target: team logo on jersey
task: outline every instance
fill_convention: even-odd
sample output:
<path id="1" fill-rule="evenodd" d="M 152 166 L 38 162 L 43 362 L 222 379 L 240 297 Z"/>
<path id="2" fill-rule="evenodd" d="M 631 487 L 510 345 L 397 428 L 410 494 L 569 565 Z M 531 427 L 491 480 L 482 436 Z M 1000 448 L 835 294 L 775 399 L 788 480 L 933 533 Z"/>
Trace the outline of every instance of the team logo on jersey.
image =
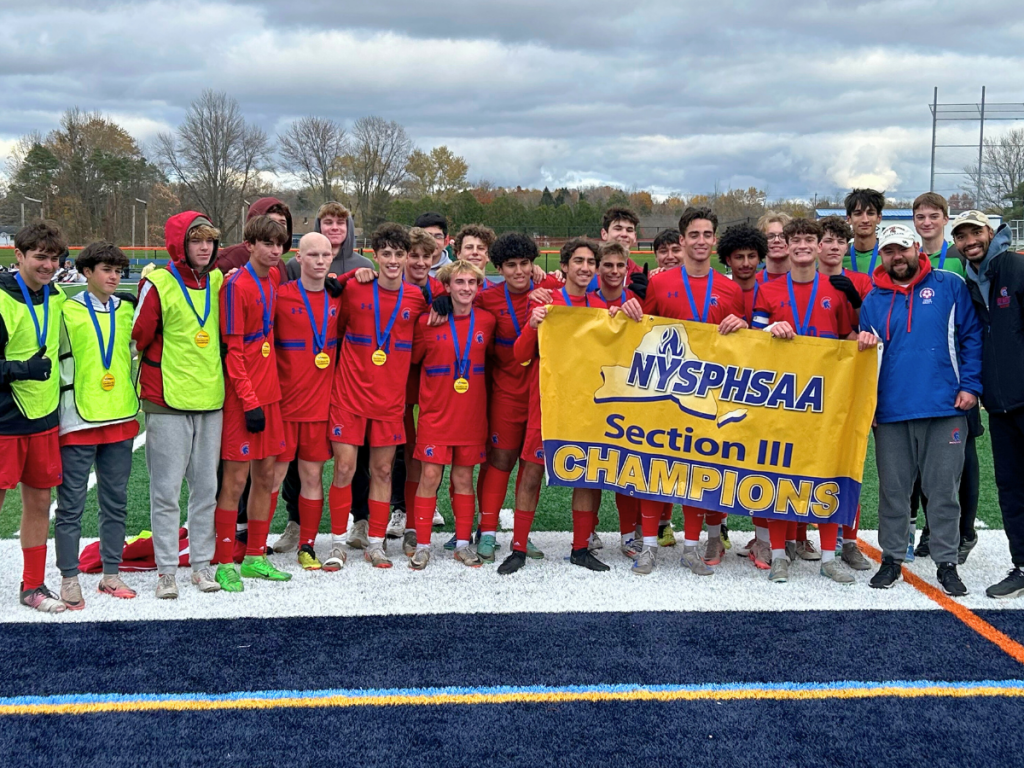
<path id="1" fill-rule="evenodd" d="M 823 297 L 821 304 L 822 308 L 826 310 L 830 310 L 831 306 L 831 301 L 830 297 Z"/>
<path id="2" fill-rule="evenodd" d="M 334 425 L 332 429 L 332 435 L 335 437 L 340 437 L 342 434 L 342 425 Z"/>
<path id="3" fill-rule="evenodd" d="M 329 310 L 329 316 L 333 318 L 337 316 L 337 308 L 333 306 L 331 306 Z"/>
<path id="4" fill-rule="evenodd" d="M 929 287 L 925 287 L 920 290 L 919 295 L 921 298 L 923 304 L 931 304 L 934 297 L 935 293 L 933 289 Z"/>
<path id="5" fill-rule="evenodd" d="M 410 311 L 410 310 L 406 308 L 402 311 L 401 315 L 404 320 L 409 320 L 411 316 Z"/>
<path id="6" fill-rule="evenodd" d="M 1006 287 L 1002 287 L 999 292 L 999 296 L 997 298 L 997 308 L 1006 308 L 1010 306 L 1010 298 Z"/>
<path id="7" fill-rule="evenodd" d="M 499 436 L 497 432 L 491 434 L 491 440 L 492 444 L 497 445 L 499 441 Z"/>
<path id="8" fill-rule="evenodd" d="M 248 442 L 243 442 L 240 447 L 240 451 L 242 455 L 249 455 L 250 451 L 250 446 Z"/>
<path id="9" fill-rule="evenodd" d="M 474 338 L 477 344 L 483 344 L 484 340 L 483 334 L 481 332 L 477 332 Z"/>
<path id="10" fill-rule="evenodd" d="M 424 455 L 429 458 L 433 458 L 435 455 L 435 445 L 428 445 L 424 447 Z"/>
<path id="11" fill-rule="evenodd" d="M 543 448 L 538 448 L 535 452 L 535 458 L 539 459 L 543 459 L 544 455 Z"/>
<path id="12" fill-rule="evenodd" d="M 958 428 L 952 430 L 951 436 L 951 440 L 949 442 L 950 445 L 958 445 L 962 443 L 961 436 L 961 430 Z"/>
<path id="13" fill-rule="evenodd" d="M 719 301 L 717 296 L 716 295 L 712 295 L 710 301 L 711 306 L 719 306 Z"/>

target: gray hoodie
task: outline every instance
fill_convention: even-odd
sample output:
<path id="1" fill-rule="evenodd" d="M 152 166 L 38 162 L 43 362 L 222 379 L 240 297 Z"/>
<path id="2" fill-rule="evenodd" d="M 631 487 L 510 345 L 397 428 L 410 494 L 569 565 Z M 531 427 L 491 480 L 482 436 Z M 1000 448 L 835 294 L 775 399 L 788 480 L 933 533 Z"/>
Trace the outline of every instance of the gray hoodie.
<path id="1" fill-rule="evenodd" d="M 1006 224 L 1002 224 L 996 232 L 984 258 L 976 268 L 970 261 L 966 261 L 965 272 L 966 279 L 976 283 L 987 308 L 989 307 L 990 277 L 988 273 L 991 262 L 999 254 L 1009 250 L 1012 239 L 1012 234 L 1010 229 Z"/>
<path id="2" fill-rule="evenodd" d="M 375 269 L 373 262 L 366 257 L 354 253 L 354 218 L 349 215 L 346 239 L 342 244 L 337 255 L 332 262 L 328 271 L 328 275 L 339 276 L 356 269 L 364 267 Z M 285 269 L 288 280 L 297 280 L 300 275 L 300 265 L 297 259 L 292 259 L 286 263 Z M 316 218 L 313 231 L 317 232 L 321 231 L 320 219 Z"/>

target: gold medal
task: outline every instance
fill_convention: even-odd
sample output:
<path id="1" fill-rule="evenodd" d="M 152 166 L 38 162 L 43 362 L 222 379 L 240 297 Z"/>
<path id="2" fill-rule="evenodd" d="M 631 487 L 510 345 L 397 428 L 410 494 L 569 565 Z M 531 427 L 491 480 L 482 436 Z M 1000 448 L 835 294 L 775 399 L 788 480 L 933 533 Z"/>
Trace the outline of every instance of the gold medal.
<path id="1" fill-rule="evenodd" d="M 205 330 L 201 329 L 194 335 L 194 340 L 197 347 L 202 348 L 206 348 L 210 342 L 210 336 Z"/>
<path id="2" fill-rule="evenodd" d="M 265 341 L 262 346 L 261 351 L 263 358 L 269 357 L 271 349 L 271 347 L 268 341 Z"/>
<path id="3" fill-rule="evenodd" d="M 109 373 L 104 374 L 101 380 L 100 385 L 102 390 L 109 392 L 114 388 L 115 384 L 115 379 L 113 375 Z"/>
<path id="4" fill-rule="evenodd" d="M 315 356 L 314 360 L 315 364 L 319 369 L 323 369 L 327 368 L 330 364 L 331 360 L 328 354 L 324 352 L 320 352 Z"/>
<path id="5" fill-rule="evenodd" d="M 374 364 L 378 366 L 381 366 L 385 364 L 387 360 L 387 355 L 382 349 L 378 349 L 372 354 L 371 359 Z"/>
<path id="6" fill-rule="evenodd" d="M 532 360 L 528 360 L 520 364 L 524 367 L 530 366 L 529 365 L 531 364 Z"/>
<path id="7" fill-rule="evenodd" d="M 457 393 L 462 394 L 467 392 L 469 388 L 469 383 L 467 379 L 459 377 L 461 378 L 456 379 L 454 383 L 454 389 Z"/>

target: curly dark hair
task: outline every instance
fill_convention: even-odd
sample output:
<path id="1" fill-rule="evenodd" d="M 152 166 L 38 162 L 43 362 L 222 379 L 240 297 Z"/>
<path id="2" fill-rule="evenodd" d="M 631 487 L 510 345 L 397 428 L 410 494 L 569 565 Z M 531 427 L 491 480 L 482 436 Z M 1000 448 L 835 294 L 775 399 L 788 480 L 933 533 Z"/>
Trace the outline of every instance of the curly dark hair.
<path id="1" fill-rule="evenodd" d="M 795 218 L 786 224 L 783 230 L 783 235 L 788 243 L 794 235 L 814 235 L 820 243 L 823 235 L 823 229 L 820 222 L 805 218 Z"/>
<path id="2" fill-rule="evenodd" d="M 489 260 L 499 270 L 503 263 L 512 259 L 528 258 L 533 263 L 539 256 L 539 250 L 534 240 L 524 234 L 516 232 L 509 232 L 498 237 L 488 251 Z"/>
<path id="3" fill-rule="evenodd" d="M 767 257 L 768 246 L 766 237 L 760 230 L 748 224 L 739 224 L 727 228 L 719 240 L 717 248 L 719 260 L 723 265 L 727 265 L 727 258 L 737 251 L 751 249 L 757 252 L 759 261 L 763 261 Z"/>
<path id="4" fill-rule="evenodd" d="M 839 239 L 844 241 L 848 241 L 853 238 L 853 232 L 851 227 L 843 217 L 834 215 L 819 219 L 818 223 L 822 228 L 823 234 L 830 233 L 834 235 Z"/>
<path id="5" fill-rule="evenodd" d="M 412 245 L 408 230 L 402 225 L 392 222 L 384 222 L 373 233 L 371 237 L 371 248 L 376 252 L 382 248 L 388 247 L 408 251 Z"/>

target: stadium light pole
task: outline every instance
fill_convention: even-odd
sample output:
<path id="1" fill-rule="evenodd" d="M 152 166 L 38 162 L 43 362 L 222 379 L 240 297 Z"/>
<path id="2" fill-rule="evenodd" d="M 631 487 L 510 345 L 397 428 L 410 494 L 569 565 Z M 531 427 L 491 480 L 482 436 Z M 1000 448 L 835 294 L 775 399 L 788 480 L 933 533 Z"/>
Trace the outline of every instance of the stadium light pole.
<path id="1" fill-rule="evenodd" d="M 145 258 L 148 258 L 148 201 L 143 200 L 136 198 L 135 202 L 142 204 L 144 207 L 144 238 Z M 132 246 L 135 247 L 135 206 L 133 203 L 133 227 Z"/>
<path id="2" fill-rule="evenodd" d="M 32 202 L 40 204 L 40 219 L 44 218 L 43 200 L 25 196 L 21 206 L 21 224 L 23 228 L 25 225 L 25 210 L 24 201 Z"/>

